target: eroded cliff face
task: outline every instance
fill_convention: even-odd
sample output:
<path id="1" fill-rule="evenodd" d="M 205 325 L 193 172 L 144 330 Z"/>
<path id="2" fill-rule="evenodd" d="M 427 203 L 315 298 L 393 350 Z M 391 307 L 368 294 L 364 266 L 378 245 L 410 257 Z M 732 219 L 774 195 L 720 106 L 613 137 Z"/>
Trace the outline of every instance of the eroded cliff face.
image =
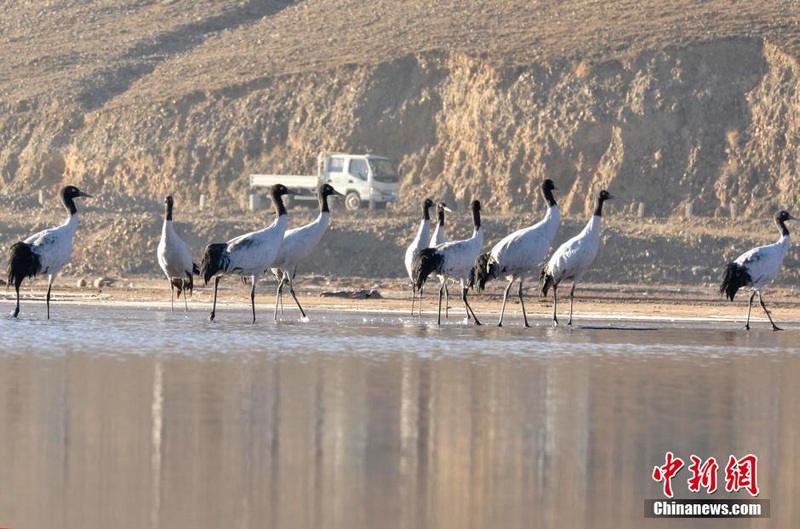
<path id="1" fill-rule="evenodd" d="M 690 200 L 697 215 L 727 216 L 733 203 L 738 213 L 750 216 L 797 205 L 798 145 L 800 138 L 800 68 L 797 59 L 761 39 L 732 38 L 644 52 L 629 60 L 536 62 L 525 66 L 496 66 L 489 59 L 439 51 L 411 55 L 374 65 L 347 65 L 308 73 L 275 75 L 210 91 L 199 85 L 194 92 L 170 98 L 143 97 L 135 88 L 92 111 L 44 96 L 4 110 L 0 126 L 5 141 L 0 150 L 0 164 L 5 192 L 53 188 L 68 180 L 93 189 L 155 198 L 168 192 L 193 202 L 203 192 L 220 207 L 240 200 L 249 172 L 313 172 L 318 150 L 383 152 L 397 160 L 403 177 L 400 210 L 408 210 L 426 194 L 460 205 L 477 196 L 489 210 L 504 213 L 525 212 L 541 206 L 537 187 L 542 178 L 552 178 L 561 191 L 566 212 L 588 212 L 594 193 L 604 187 L 614 190 L 620 210 L 633 213 L 643 201 L 648 214 L 664 216 L 680 212 Z"/>

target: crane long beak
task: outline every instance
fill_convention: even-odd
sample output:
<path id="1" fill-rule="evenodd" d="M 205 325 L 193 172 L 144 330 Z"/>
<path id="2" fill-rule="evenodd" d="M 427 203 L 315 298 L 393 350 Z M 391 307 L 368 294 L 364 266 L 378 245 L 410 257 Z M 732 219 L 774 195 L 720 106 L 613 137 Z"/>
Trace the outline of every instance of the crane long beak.
<path id="1" fill-rule="evenodd" d="M 442 209 L 445 211 L 450 213 L 454 213 L 454 211 L 448 207 L 446 206 Z"/>
<path id="2" fill-rule="evenodd" d="M 93 195 L 91 195 L 82 191 L 80 191 L 78 196 L 90 198 L 94 198 Z"/>
<path id="3" fill-rule="evenodd" d="M 334 191 L 335 196 L 343 197 L 346 196 L 342 193 L 335 190 Z"/>

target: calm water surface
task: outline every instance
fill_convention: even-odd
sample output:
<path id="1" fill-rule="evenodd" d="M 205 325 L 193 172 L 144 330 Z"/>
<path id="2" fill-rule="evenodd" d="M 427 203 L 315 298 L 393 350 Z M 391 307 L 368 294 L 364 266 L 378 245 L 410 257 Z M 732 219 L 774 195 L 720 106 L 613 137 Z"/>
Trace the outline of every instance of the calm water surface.
<path id="1" fill-rule="evenodd" d="M 53 321 L 43 321 L 43 311 L 29 303 L 21 321 L 0 320 L 0 526 L 13 529 L 200 528 L 479 528 L 800 527 L 800 330 L 740 332 L 734 323 L 614 323 L 615 328 L 552 329 L 540 319 L 538 327 L 474 328 L 450 322 L 441 329 L 398 315 L 313 312 L 311 322 L 296 321 L 247 323 L 247 312 L 220 312 L 216 324 L 205 320 L 206 312 L 173 313 L 132 308 L 57 305 Z M 772 518 L 742 521 L 644 519 L 643 498 L 662 498 L 660 485 L 650 478 L 653 466 L 663 464 L 666 450 L 688 461 L 691 454 L 716 458 L 723 468 L 729 455 L 757 454 L 760 498 L 771 500 Z M 678 497 L 689 497 L 686 468 L 672 481 Z"/>

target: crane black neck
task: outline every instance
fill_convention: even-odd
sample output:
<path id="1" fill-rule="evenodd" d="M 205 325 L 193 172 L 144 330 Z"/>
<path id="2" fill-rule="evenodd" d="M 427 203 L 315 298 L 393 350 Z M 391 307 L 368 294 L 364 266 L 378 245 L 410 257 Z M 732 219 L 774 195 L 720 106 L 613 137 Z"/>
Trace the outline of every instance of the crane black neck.
<path id="1" fill-rule="evenodd" d="M 286 208 L 282 199 L 282 195 L 277 193 L 273 193 L 272 198 L 271 196 L 277 215 L 279 216 L 288 214 Z"/>
<path id="2" fill-rule="evenodd" d="M 481 220 L 480 207 L 473 207 L 472 212 L 474 229 L 477 231 L 481 226 Z"/>
<path id="3" fill-rule="evenodd" d="M 173 219 L 173 203 L 169 202 L 166 202 L 165 207 L 166 217 L 166 221 L 170 221 L 170 223 Z"/>
<path id="4" fill-rule="evenodd" d="M 545 187 L 542 191 L 543 196 L 546 202 L 548 207 L 552 207 L 557 205 L 556 201 L 555 200 L 551 189 Z"/>
<path id="5" fill-rule="evenodd" d="M 439 209 L 437 213 L 438 215 L 438 223 L 440 226 L 444 226 L 445 220 L 445 213 L 444 209 Z"/>
<path id="6" fill-rule="evenodd" d="M 327 200 L 328 196 L 324 194 L 321 193 L 318 198 L 320 207 L 320 213 L 328 213 L 330 212 Z"/>
<path id="7" fill-rule="evenodd" d="M 429 207 L 427 203 L 423 203 L 422 209 L 423 215 L 423 220 L 430 220 L 430 216 Z"/>
<path id="8" fill-rule="evenodd" d="M 593 215 L 602 217 L 602 210 L 605 199 L 599 198 L 596 201 L 595 209 Z"/>
<path id="9" fill-rule="evenodd" d="M 73 197 L 66 193 L 66 187 L 61 193 L 61 197 L 62 203 L 69 213 L 71 215 L 75 215 L 77 212 L 77 210 Z"/>
<path id="10" fill-rule="evenodd" d="M 785 224 L 783 219 L 781 217 L 777 217 L 776 216 L 775 221 L 783 237 L 786 237 L 790 235 L 789 231 Z"/>

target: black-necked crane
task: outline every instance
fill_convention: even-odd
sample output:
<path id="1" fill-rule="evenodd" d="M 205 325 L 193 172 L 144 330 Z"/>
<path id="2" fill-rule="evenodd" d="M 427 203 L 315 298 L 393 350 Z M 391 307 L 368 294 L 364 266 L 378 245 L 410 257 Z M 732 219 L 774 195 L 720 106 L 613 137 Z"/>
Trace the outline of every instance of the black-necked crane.
<path id="1" fill-rule="evenodd" d="M 489 253 L 485 268 L 476 270 L 480 287 L 484 286 L 487 280 L 500 277 L 507 277 L 508 283 L 504 292 L 498 326 L 502 326 L 505 308 L 510 290 L 515 280 L 519 278 L 518 293 L 525 327 L 529 327 L 523 297 L 523 282 L 529 275 L 538 276 L 560 224 L 560 212 L 553 195 L 555 187 L 551 179 L 546 179 L 541 186 L 541 191 L 548 208 L 543 219 L 531 226 L 512 232 L 497 243 Z"/>
<path id="2" fill-rule="evenodd" d="M 296 296 L 293 284 L 297 266 L 309 256 L 317 246 L 330 225 L 330 212 L 327 200 L 329 196 L 345 196 L 328 184 L 324 184 L 319 187 L 317 192 L 320 210 L 315 220 L 308 224 L 286 231 L 278 254 L 272 266 L 272 271 L 278 281 L 274 318 L 277 319 L 279 302 L 282 310 L 283 287 L 288 284 L 290 292 L 304 319 L 306 315 Z"/>
<path id="3" fill-rule="evenodd" d="M 19 287 L 25 278 L 48 274 L 48 284 L 46 297 L 47 319 L 50 319 L 50 304 L 52 283 L 59 272 L 69 261 L 71 256 L 74 235 L 78 225 L 78 217 L 74 199 L 81 197 L 92 197 L 69 184 L 60 190 L 60 196 L 63 204 L 69 213 L 69 217 L 64 224 L 37 233 L 20 242 L 15 243 L 10 247 L 7 269 L 8 285 L 13 284 L 16 292 L 16 304 L 12 317 L 16 318 L 19 314 L 20 306 Z"/>
<path id="4" fill-rule="evenodd" d="M 467 319 L 471 316 L 477 325 L 481 324 L 467 301 L 467 283 L 475 261 L 483 245 L 483 230 L 481 226 L 481 203 L 475 199 L 471 204 L 474 229 L 471 238 L 445 243 L 433 248 L 422 248 L 412 264 L 415 288 L 421 289 L 429 276 L 434 273 L 446 279 L 451 278 L 460 282 Z M 439 293 L 437 325 L 441 325 L 441 305 L 445 281 L 441 281 Z"/>
<path id="5" fill-rule="evenodd" d="M 171 297 L 171 308 L 174 312 L 174 293 L 176 289 L 178 298 L 184 293 L 185 311 L 188 311 L 187 297 L 193 292 L 193 275 L 199 274 L 199 269 L 193 261 L 191 250 L 186 242 L 176 233 L 173 223 L 173 214 L 174 200 L 172 196 L 167 196 L 164 201 L 165 207 L 165 216 L 162 228 L 162 232 L 157 251 L 157 257 L 159 265 L 166 276 L 170 285 Z"/>
<path id="6" fill-rule="evenodd" d="M 429 247 L 435 247 L 448 241 L 447 240 L 445 229 L 445 212 L 451 213 L 453 212 L 444 202 L 440 202 L 436 204 L 437 212 L 437 224 L 430 241 Z M 449 292 L 446 281 L 443 277 L 439 279 L 445 282 L 444 290 L 445 298 L 445 315 L 447 319 L 449 316 Z"/>
<path id="7" fill-rule="evenodd" d="M 272 267 L 280 249 L 288 222 L 286 208 L 281 197 L 291 193 L 283 184 L 274 184 L 270 190 L 270 194 L 277 216 L 274 222 L 268 227 L 236 237 L 225 243 L 212 243 L 206 246 L 200 269 L 200 273 L 206 286 L 212 277 L 214 278 L 214 290 L 212 308 L 209 319 L 214 321 L 219 281 L 223 275 L 232 274 L 245 278 L 249 276 L 251 285 L 250 294 L 253 320 L 255 324 L 255 291 L 258 280 L 265 271 Z"/>
<path id="8" fill-rule="evenodd" d="M 557 311 L 557 288 L 562 280 L 571 280 L 572 284 L 569 296 L 570 302 L 568 326 L 572 325 L 573 304 L 575 287 L 595 259 L 600 243 L 600 235 L 602 220 L 602 208 L 605 201 L 614 198 L 605 190 L 601 190 L 596 200 L 593 214 L 584 229 L 577 235 L 560 246 L 554 253 L 541 271 L 540 278 L 541 287 L 540 294 L 545 297 L 552 286 L 554 307 L 553 312 L 553 324 L 558 326 Z"/>
<path id="9" fill-rule="evenodd" d="M 451 213 L 453 212 L 444 202 L 440 202 L 436 204 L 437 216 L 437 224 L 429 243 L 429 247 L 434 247 L 447 242 L 445 227 L 445 212 Z"/>
<path id="10" fill-rule="evenodd" d="M 781 330 L 773 321 L 770 314 L 765 305 L 760 292 L 762 287 L 772 282 L 779 273 L 783 260 L 791 244 L 790 235 L 784 222 L 796 219 L 786 211 L 780 211 L 775 216 L 775 222 L 780 232 L 780 238 L 776 243 L 754 248 L 742 254 L 733 261 L 727 264 L 719 291 L 732 301 L 740 288 L 751 288 L 752 292 L 749 299 L 747 319 L 745 326 L 746 331 L 750 329 L 750 320 L 753 298 L 758 293 L 759 302 L 774 330 Z"/>
<path id="11" fill-rule="evenodd" d="M 414 238 L 406 250 L 404 262 L 406 269 L 412 284 L 412 299 L 411 314 L 413 317 L 417 289 L 413 272 L 413 261 L 422 249 L 427 248 L 430 242 L 430 210 L 434 205 L 433 201 L 428 197 L 423 201 L 422 208 L 422 218 Z M 421 298 L 422 292 L 420 289 L 420 315 L 421 313 Z"/>

